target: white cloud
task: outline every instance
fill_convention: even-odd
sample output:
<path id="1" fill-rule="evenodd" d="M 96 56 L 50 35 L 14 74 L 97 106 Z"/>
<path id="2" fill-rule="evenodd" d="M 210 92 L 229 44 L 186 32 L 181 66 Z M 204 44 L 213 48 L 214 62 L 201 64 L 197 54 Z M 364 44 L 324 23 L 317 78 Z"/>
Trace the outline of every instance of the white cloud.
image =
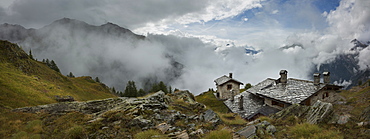
<path id="1" fill-rule="evenodd" d="M 339 7 L 336 8 L 336 10 L 332 10 L 327 16 L 327 20 L 331 27 L 332 28 L 330 28 L 333 33 L 337 33 L 340 37 L 344 39 L 351 40 L 356 38 L 361 41 L 366 41 L 370 40 L 370 8 L 369 10 L 370 5 L 370 1 L 366 0 L 342 0 L 340 3 Z"/>
<path id="2" fill-rule="evenodd" d="M 270 13 L 272 14 L 276 14 L 280 11 L 278 10 L 274 10 Z"/>

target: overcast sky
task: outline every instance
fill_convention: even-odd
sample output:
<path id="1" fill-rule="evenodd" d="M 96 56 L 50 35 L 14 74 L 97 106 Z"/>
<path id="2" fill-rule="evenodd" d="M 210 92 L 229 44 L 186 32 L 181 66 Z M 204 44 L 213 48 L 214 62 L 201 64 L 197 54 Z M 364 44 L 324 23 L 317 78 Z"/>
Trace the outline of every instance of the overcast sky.
<path id="1" fill-rule="evenodd" d="M 351 38 L 355 37 L 361 39 L 357 31 L 365 31 L 369 29 L 368 24 L 364 24 L 368 19 L 369 0 L 363 0 L 294 0 L 175 0 L 78 0 L 1 0 L 0 5 L 0 23 L 6 23 L 19 24 L 28 28 L 40 28 L 54 21 L 64 17 L 81 20 L 94 25 L 100 25 L 107 22 L 111 22 L 134 31 L 136 33 L 146 35 L 147 33 L 162 34 L 171 34 L 183 36 L 193 36 L 200 37 L 205 41 L 213 42 L 219 44 L 233 42 L 237 45 L 249 45 L 260 48 L 285 44 L 288 36 L 296 33 L 307 32 L 311 32 L 328 33 L 328 29 L 331 27 L 335 29 L 339 27 L 343 29 L 340 35 L 351 35 Z M 357 12 L 362 15 L 355 17 L 349 15 L 353 12 Z"/>
<path id="2" fill-rule="evenodd" d="M 93 25 L 99 25 L 111 22 L 131 30 L 135 33 L 144 35 L 151 34 L 159 34 L 198 38 L 204 42 L 213 44 L 221 50 L 226 49 L 226 44 L 234 44 L 236 49 L 230 49 L 230 53 L 242 53 L 241 55 L 230 56 L 222 60 L 237 64 L 255 62 L 254 67 L 242 67 L 245 72 L 252 72 L 258 70 L 266 75 L 261 78 L 269 77 L 278 73 L 278 69 L 286 67 L 292 76 L 303 78 L 308 78 L 309 67 L 315 64 L 322 64 L 334 59 L 336 55 L 348 52 L 351 47 L 350 41 L 356 38 L 363 42 L 370 41 L 370 0 L 364 0 L 77 0 L 0 0 L 0 24 L 5 23 L 18 24 L 28 28 L 40 28 L 64 17 L 80 20 Z M 370 64 L 369 56 L 370 49 L 361 51 L 358 64 L 364 69 Z M 243 51 L 244 47 L 252 47 L 258 50 L 263 50 L 264 54 L 254 56 L 243 59 Z M 274 50 L 286 45 L 298 44 L 303 44 L 305 48 L 297 47 L 285 50 L 281 53 Z M 241 80 L 253 79 L 250 83 L 256 83 L 261 80 L 260 75 L 254 74 L 250 76 L 244 75 Z M 232 69 L 241 75 L 243 70 L 238 71 L 234 68 L 225 68 L 228 70 L 220 70 L 217 74 Z M 208 72 L 209 68 L 200 69 L 201 65 L 196 68 L 200 72 Z M 204 80 L 212 80 L 216 76 L 211 74 Z M 195 78 L 198 74 L 189 74 Z M 282 65 L 278 60 L 286 62 Z M 189 59 L 188 63 L 194 63 Z"/>

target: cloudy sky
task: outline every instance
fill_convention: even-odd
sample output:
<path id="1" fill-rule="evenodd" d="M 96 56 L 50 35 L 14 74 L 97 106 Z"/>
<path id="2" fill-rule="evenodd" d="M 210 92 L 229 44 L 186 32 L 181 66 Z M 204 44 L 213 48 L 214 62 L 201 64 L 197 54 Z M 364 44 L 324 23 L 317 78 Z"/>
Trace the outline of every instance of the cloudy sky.
<path id="1" fill-rule="evenodd" d="M 211 74 L 203 74 L 210 71 L 210 68 L 201 66 L 208 62 L 216 62 L 197 52 L 189 52 L 188 61 L 184 61 L 193 72 L 185 76 L 190 77 L 176 83 L 180 87 L 193 89 L 197 91 L 206 90 L 195 83 L 186 82 L 186 80 L 194 79 L 201 75 L 205 76 L 200 82 L 209 82 L 206 88 L 213 87 L 213 79 L 223 73 L 233 72 L 244 82 L 257 83 L 267 77 L 277 78 L 277 74 L 280 69 L 287 69 L 292 77 L 310 79 L 310 72 L 313 65 L 325 63 L 334 59 L 336 55 L 346 53 L 353 46 L 350 41 L 356 38 L 363 42 L 370 41 L 370 0 L 365 0 L 78 0 L 0 0 L 0 24 L 5 23 L 18 24 L 28 28 L 40 28 L 64 17 L 80 20 L 93 25 L 99 25 L 111 22 L 131 30 L 135 33 L 143 35 L 154 34 L 172 35 L 180 37 L 197 38 L 206 43 L 217 47 L 218 56 L 228 54 L 228 56 L 221 59 L 227 68 L 221 66 L 209 65 L 219 69 Z M 369 56 L 370 49 L 361 51 L 359 64 L 363 70 L 370 64 Z M 263 51 L 263 54 L 248 56 L 244 55 L 244 48 L 251 48 Z M 296 47 L 281 51 L 275 51 L 280 47 L 294 44 L 302 44 L 304 48 Z M 205 63 L 197 63 L 195 57 L 206 59 Z M 244 63 L 255 63 L 250 65 Z"/>

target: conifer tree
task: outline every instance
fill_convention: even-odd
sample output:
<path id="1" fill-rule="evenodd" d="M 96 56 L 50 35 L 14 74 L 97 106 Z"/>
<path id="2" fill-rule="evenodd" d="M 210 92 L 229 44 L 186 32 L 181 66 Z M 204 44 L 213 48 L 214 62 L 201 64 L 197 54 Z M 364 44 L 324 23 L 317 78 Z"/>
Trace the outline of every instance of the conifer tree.
<path id="1" fill-rule="evenodd" d="M 151 92 L 157 92 L 161 90 L 162 91 L 166 93 L 167 95 L 169 92 L 166 85 L 165 85 L 163 81 L 159 82 L 157 85 L 156 83 L 152 85 L 152 87 L 150 91 Z"/>
<path id="2" fill-rule="evenodd" d="M 100 83 L 100 80 L 97 76 L 95 79 L 96 82 Z"/>
<path id="3" fill-rule="evenodd" d="M 57 72 L 61 72 L 60 71 L 58 67 L 57 64 L 55 64 L 54 60 L 51 60 L 50 65 L 49 67 Z"/>
<path id="4" fill-rule="evenodd" d="M 46 62 L 45 62 L 47 66 L 51 67 L 50 66 L 50 64 L 49 59 L 46 59 Z"/>
<path id="5" fill-rule="evenodd" d="M 116 94 L 116 91 L 114 86 L 112 89 L 112 93 Z"/>
<path id="6" fill-rule="evenodd" d="M 125 97 L 136 97 L 138 96 L 138 92 L 134 81 L 128 81 L 127 86 L 126 84 L 126 88 L 124 94 Z"/>
<path id="7" fill-rule="evenodd" d="M 32 53 L 31 48 L 29 52 L 29 57 L 32 59 L 34 59 Z"/>
<path id="8" fill-rule="evenodd" d="M 71 77 L 74 78 L 75 77 L 71 71 L 67 76 L 67 77 Z"/>
<path id="9" fill-rule="evenodd" d="M 174 93 L 172 91 L 172 87 L 170 85 L 168 89 L 170 95 L 171 94 Z"/>
<path id="10" fill-rule="evenodd" d="M 142 89 L 141 88 L 138 92 L 138 96 L 145 96 L 146 94 L 146 92 Z"/>

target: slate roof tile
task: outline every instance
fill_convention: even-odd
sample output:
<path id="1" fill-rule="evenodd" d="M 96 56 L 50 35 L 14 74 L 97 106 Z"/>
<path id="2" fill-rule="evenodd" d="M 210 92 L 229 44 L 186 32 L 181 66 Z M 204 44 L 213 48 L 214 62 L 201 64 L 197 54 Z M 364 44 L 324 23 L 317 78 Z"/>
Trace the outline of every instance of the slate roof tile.
<path id="1" fill-rule="evenodd" d="M 312 81 L 301 80 L 297 79 L 289 78 L 286 84 L 281 83 L 277 83 L 275 79 L 271 79 L 269 78 L 265 80 L 247 90 L 247 92 L 257 95 L 271 98 L 291 104 L 299 103 L 306 99 L 321 89 L 326 85 L 321 83 L 319 85 L 315 85 Z"/>

